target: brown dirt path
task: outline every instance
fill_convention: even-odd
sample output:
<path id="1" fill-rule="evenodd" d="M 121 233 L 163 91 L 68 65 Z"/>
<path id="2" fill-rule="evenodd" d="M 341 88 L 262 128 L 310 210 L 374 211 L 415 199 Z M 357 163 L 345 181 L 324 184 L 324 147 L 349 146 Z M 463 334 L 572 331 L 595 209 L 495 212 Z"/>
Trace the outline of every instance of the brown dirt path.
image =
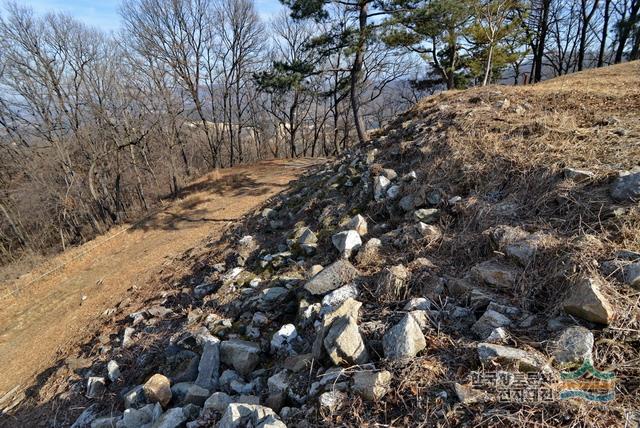
<path id="1" fill-rule="evenodd" d="M 0 398 L 15 388 L 22 389 L 32 384 L 36 376 L 47 368 L 69 348 L 86 336 L 88 326 L 106 310 L 126 298 L 131 287 L 143 287 L 149 275 L 173 257 L 195 246 L 205 237 L 219 235 L 229 221 L 240 217 L 285 188 L 288 183 L 318 161 L 306 159 L 293 161 L 268 161 L 245 167 L 231 168 L 207 175 L 184 189 L 183 196 L 155 214 L 135 224 L 115 228 L 105 235 L 53 258 L 45 264 L 11 284 L 0 285 L 0 394 Z"/>

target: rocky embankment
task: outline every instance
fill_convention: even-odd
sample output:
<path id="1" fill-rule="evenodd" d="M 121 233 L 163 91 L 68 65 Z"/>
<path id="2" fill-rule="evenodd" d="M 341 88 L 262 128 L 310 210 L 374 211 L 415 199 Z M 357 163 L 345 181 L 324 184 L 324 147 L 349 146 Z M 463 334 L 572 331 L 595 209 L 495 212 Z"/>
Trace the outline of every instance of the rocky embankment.
<path id="1" fill-rule="evenodd" d="M 560 131 L 531 125 L 527 115 L 542 113 L 548 100 L 542 95 L 483 90 L 437 97 L 424 102 L 379 133 L 371 144 L 322 166 L 229 231 L 224 240 L 182 262 L 193 265 L 189 275 L 174 278 L 139 310 L 128 314 L 125 305 L 108 314 L 112 328 L 81 354 L 93 363 L 68 379 L 76 403 L 84 406 L 73 427 L 267 427 L 375 424 L 390 426 L 440 426 L 482 423 L 490 425 L 573 425 L 585 420 L 615 426 L 634 420 L 640 391 L 637 362 L 639 358 L 640 222 L 640 170 L 629 160 L 601 158 L 592 170 L 580 154 L 558 150 Z M 557 384 L 561 371 L 579 367 L 586 361 L 617 374 L 616 398 L 605 406 L 579 400 L 500 400 L 473 383 L 473 374 L 493 372 L 540 374 L 548 385 Z M 637 128 L 623 135 L 615 132 L 629 123 L 606 111 L 571 113 L 589 115 L 594 132 L 626 139 L 618 142 L 623 153 Z"/>

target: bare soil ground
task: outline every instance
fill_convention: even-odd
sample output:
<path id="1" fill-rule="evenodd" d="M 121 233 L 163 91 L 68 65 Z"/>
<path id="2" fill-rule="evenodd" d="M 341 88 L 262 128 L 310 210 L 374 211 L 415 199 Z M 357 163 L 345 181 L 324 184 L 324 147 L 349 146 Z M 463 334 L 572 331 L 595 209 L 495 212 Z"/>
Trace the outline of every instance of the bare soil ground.
<path id="1" fill-rule="evenodd" d="M 231 221 L 236 220 L 280 191 L 318 160 L 299 160 L 295 161 L 269 161 L 250 166 L 233 168 L 212 173 L 198 180 L 184 189 L 180 198 L 168 204 L 166 208 L 136 223 L 115 228 L 105 235 L 53 258 L 36 269 L 12 282 L 0 285 L 0 365 L 2 372 L 0 379 L 0 398 L 13 399 L 17 396 L 58 359 L 66 357 L 67 351 L 91 334 L 100 321 L 100 315 L 107 309 L 124 302 L 135 292 L 144 292 L 149 276 L 175 257 L 196 246 L 205 237 L 217 237 Z M 0 407 L 5 407 L 11 403 L 5 402 Z"/>

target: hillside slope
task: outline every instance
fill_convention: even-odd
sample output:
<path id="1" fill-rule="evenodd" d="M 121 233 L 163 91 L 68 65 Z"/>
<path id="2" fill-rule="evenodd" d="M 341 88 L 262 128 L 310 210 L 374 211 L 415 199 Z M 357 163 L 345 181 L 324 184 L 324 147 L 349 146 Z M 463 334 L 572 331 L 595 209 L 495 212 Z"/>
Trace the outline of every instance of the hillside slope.
<path id="1" fill-rule="evenodd" d="M 114 310 L 101 332 L 78 352 L 84 366 L 61 365 L 42 378 L 32 397 L 14 411 L 9 423 L 69 425 L 83 412 L 75 426 L 105 426 L 308 426 L 332 425 L 439 426 L 632 426 L 640 420 L 640 204 L 640 63 L 635 62 L 565 77 L 534 86 L 481 88 L 429 97 L 375 135 L 371 144 L 314 170 L 217 239 L 168 267 L 156 281 L 157 294 L 134 308 Z M 573 372 L 591 362 L 590 374 Z M 567 393 L 601 399 L 594 403 Z"/>

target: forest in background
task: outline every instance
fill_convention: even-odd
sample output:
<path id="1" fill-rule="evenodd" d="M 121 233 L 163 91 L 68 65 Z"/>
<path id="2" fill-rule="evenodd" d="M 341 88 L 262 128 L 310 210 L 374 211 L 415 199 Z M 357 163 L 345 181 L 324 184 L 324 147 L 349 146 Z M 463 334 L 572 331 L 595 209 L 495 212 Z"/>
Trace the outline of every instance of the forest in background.
<path id="1" fill-rule="evenodd" d="M 442 90 L 490 84 L 527 84 L 592 67 L 598 67 L 640 58 L 640 0 L 425 0 L 282 0 L 288 9 L 267 23 L 261 19 L 251 0 L 132 0 L 121 6 L 122 31 L 108 34 L 61 13 L 37 15 L 29 8 L 10 2 L 0 14 L 0 266 L 29 255 L 52 253 L 91 239 L 113 225 L 135 218 L 157 205 L 162 198 L 178 196 L 185 183 L 210 170 L 277 157 L 332 156 L 353 145 L 367 141 L 369 131 L 380 126 L 423 96 Z"/>

